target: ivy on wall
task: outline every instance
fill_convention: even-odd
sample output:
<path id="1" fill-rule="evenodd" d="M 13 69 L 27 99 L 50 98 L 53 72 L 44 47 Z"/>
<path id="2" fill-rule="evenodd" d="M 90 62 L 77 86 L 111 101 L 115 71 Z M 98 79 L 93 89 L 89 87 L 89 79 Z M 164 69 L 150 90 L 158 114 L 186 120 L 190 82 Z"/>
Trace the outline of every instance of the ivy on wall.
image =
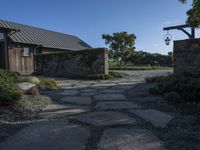
<path id="1" fill-rule="evenodd" d="M 70 68 L 72 69 L 73 67 L 71 66 L 76 65 L 75 67 L 75 69 L 78 65 L 80 72 L 76 74 L 78 74 L 82 71 L 89 74 L 96 74 L 94 73 L 103 69 L 100 68 L 105 68 L 104 63 L 105 65 L 104 61 L 107 61 L 104 59 L 105 53 L 106 55 L 107 50 L 103 49 L 90 49 L 90 50 L 70 51 L 59 53 L 44 54 L 40 54 L 36 56 L 37 71 L 39 74 L 43 74 L 43 73 L 47 74 L 48 71 L 54 74 L 58 74 L 66 69 L 70 70 Z M 66 67 L 67 64 L 70 67 Z M 74 72 L 74 70 L 71 71 Z"/>

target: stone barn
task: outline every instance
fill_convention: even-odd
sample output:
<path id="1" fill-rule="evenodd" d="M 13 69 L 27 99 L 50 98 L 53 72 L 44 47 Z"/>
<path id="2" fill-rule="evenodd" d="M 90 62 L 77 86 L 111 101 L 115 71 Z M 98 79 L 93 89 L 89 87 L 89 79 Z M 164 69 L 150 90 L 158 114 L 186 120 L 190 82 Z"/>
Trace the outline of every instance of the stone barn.
<path id="1" fill-rule="evenodd" d="M 39 28 L 7 21 L 3 20 L 0 20 L 0 68 L 5 69 L 12 71 L 17 72 L 23 75 L 30 75 L 33 73 L 38 73 L 47 75 L 58 76 L 66 76 L 98 74 L 108 74 L 108 51 L 104 48 L 93 48 L 85 42 L 79 38 L 75 36 L 57 32 Z"/>

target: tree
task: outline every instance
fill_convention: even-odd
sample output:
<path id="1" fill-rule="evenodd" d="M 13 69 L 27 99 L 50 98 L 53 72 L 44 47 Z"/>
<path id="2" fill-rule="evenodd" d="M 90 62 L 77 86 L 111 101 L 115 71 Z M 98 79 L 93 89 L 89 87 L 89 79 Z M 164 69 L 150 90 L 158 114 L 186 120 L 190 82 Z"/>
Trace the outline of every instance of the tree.
<path id="1" fill-rule="evenodd" d="M 109 58 L 115 60 L 120 61 L 120 65 L 123 62 L 128 62 L 126 61 L 130 60 L 131 56 L 133 56 L 135 52 L 135 46 L 134 48 L 136 37 L 134 34 L 129 34 L 126 32 L 116 32 L 118 33 L 113 33 L 113 35 L 105 34 L 102 35 L 102 37 L 105 41 L 105 44 L 108 45 L 109 45 Z"/>
<path id="2" fill-rule="evenodd" d="M 187 13 L 188 16 L 187 23 L 189 23 L 191 26 L 198 27 L 200 26 L 200 0 L 193 0 L 192 7 Z M 189 0 L 178 0 L 181 1 L 183 3 L 185 3 Z"/>

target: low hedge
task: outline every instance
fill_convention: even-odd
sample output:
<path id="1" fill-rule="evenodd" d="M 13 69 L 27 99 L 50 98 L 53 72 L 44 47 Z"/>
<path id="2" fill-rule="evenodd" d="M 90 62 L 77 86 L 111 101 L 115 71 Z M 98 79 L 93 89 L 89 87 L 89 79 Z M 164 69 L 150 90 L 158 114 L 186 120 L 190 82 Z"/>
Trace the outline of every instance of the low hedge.
<path id="1" fill-rule="evenodd" d="M 148 66 L 150 67 L 146 66 L 123 66 L 119 67 L 109 67 L 110 70 L 130 70 L 141 71 L 139 70 L 144 71 L 145 71 L 148 70 L 146 71 L 151 70 L 172 70 L 172 67 L 167 67 L 153 66 Z"/>
<path id="2" fill-rule="evenodd" d="M 171 75 L 169 76 L 165 76 L 154 78 L 153 80 L 149 80 L 149 79 L 146 81 L 154 81 L 158 83 L 154 86 L 154 87 L 150 89 L 150 93 L 155 94 L 166 96 L 167 100 L 175 102 L 184 103 L 195 104 L 197 105 L 200 101 L 200 78 L 191 77 L 185 76 L 177 76 Z"/>

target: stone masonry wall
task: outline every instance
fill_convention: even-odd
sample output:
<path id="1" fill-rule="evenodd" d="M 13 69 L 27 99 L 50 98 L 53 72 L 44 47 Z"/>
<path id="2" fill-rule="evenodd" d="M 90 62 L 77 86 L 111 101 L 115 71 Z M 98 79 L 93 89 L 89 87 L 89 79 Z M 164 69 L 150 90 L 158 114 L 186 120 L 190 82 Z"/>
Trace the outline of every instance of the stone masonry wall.
<path id="1" fill-rule="evenodd" d="M 101 48 L 97 49 L 89 49 L 77 51 L 68 51 L 60 53 L 48 54 L 41 54 L 36 56 L 36 73 L 42 75 L 52 76 L 67 77 L 85 76 L 89 75 L 100 74 L 108 74 L 108 53 L 107 49 Z"/>
<path id="2" fill-rule="evenodd" d="M 195 75 L 199 76 L 200 74 L 200 39 L 187 39 L 189 40 L 174 41 L 174 74 L 177 75 L 186 74 L 191 75 Z"/>

